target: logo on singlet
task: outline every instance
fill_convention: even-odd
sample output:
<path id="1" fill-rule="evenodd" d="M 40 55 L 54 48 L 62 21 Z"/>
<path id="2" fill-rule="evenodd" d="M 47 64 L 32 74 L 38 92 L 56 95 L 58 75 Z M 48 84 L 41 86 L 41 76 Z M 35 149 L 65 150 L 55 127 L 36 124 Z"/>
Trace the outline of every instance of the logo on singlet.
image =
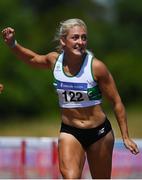
<path id="1" fill-rule="evenodd" d="M 85 83 L 77 83 L 67 82 L 57 81 L 56 79 L 56 87 L 57 89 L 72 90 L 76 90 L 83 91 L 87 90 L 87 84 Z"/>

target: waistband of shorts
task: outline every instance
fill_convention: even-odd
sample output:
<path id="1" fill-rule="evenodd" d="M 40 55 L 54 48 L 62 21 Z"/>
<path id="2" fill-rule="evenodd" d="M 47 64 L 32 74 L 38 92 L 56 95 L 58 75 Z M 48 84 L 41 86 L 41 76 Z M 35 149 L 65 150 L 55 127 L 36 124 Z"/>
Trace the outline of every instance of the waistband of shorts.
<path id="1" fill-rule="evenodd" d="M 63 121 L 61 124 L 61 128 L 60 132 L 62 132 L 62 128 L 71 128 L 73 130 L 83 131 L 83 132 L 92 130 L 96 130 L 96 131 L 104 127 L 105 126 L 107 126 L 108 129 L 112 129 L 111 123 L 110 122 L 107 117 L 106 117 L 105 121 L 103 123 L 96 127 L 90 128 L 79 128 L 65 124 Z"/>

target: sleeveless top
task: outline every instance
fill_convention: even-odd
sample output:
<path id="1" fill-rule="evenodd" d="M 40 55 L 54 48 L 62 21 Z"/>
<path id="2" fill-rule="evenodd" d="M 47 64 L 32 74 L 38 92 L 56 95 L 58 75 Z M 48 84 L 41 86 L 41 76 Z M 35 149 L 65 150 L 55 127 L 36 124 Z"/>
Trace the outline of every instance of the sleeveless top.
<path id="1" fill-rule="evenodd" d="M 57 59 L 53 71 L 54 79 L 54 83 L 53 83 L 56 89 L 59 99 L 59 106 L 63 108 L 79 108 L 93 106 L 101 103 L 102 101 L 102 96 L 99 88 L 98 85 L 93 76 L 92 70 L 92 66 L 93 56 L 90 52 L 87 52 L 85 57 L 82 63 L 80 70 L 76 75 L 72 76 L 65 74 L 63 67 L 64 52 L 62 52 Z"/>

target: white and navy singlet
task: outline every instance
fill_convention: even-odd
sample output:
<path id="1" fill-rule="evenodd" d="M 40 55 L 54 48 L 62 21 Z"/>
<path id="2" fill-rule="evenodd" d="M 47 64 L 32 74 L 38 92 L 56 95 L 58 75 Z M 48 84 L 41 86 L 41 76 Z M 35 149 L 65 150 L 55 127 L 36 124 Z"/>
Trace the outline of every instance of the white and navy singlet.
<path id="1" fill-rule="evenodd" d="M 74 76 L 70 76 L 65 73 L 63 67 L 64 52 L 62 52 L 57 59 L 53 71 L 54 79 L 54 85 L 56 89 L 59 99 L 59 103 L 60 107 L 65 108 L 77 108 L 93 106 L 101 103 L 102 101 L 102 96 L 96 80 L 95 82 L 94 76 L 93 78 L 92 65 L 93 57 L 92 53 L 88 52 L 87 52 L 85 57 L 83 61 L 79 72 Z"/>

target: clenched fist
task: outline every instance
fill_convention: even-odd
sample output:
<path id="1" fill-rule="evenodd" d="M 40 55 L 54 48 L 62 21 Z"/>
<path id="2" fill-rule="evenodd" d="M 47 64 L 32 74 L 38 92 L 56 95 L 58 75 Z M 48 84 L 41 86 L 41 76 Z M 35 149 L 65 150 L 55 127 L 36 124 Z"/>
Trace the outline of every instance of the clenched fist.
<path id="1" fill-rule="evenodd" d="M 15 30 L 13 28 L 9 27 L 6 28 L 2 30 L 2 35 L 5 42 L 9 47 L 13 47 L 15 43 Z"/>

